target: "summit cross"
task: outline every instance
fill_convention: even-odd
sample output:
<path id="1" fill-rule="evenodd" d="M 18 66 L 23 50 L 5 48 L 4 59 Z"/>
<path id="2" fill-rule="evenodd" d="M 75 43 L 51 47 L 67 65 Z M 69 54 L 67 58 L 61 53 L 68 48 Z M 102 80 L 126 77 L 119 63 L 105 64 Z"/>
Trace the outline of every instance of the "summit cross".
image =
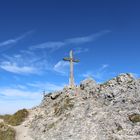
<path id="1" fill-rule="evenodd" d="M 80 61 L 75 59 L 74 59 L 73 55 L 73 51 L 71 50 L 69 55 L 71 56 L 63 58 L 64 61 L 69 61 L 70 63 L 70 73 L 69 84 L 70 88 L 74 88 L 75 87 L 74 78 L 74 68 L 73 64 L 74 62 L 78 63 Z"/>

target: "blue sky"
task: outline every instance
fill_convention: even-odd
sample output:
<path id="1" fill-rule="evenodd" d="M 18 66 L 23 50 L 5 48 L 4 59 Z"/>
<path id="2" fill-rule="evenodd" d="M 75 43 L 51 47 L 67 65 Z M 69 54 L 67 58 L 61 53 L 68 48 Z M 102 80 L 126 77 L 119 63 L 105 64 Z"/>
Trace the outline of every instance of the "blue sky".
<path id="1" fill-rule="evenodd" d="M 139 56 L 140 48 L 140 0 L 68 0 L 70 1 L 62 0 L 12 0 L 14 1 L 6 0 L 0 2 L 0 82 L 0 113 L 12 113 L 18 109 L 26 107 L 29 108 L 40 103 L 42 96 L 42 91 L 45 90 L 48 92 L 55 90 L 61 89 L 63 86 L 68 84 L 69 64 L 62 61 L 62 58 L 69 55 L 69 51 L 72 49 L 76 58 L 80 59 L 80 63 L 75 65 L 75 81 L 77 84 L 86 77 L 91 76 L 98 82 L 102 82 L 111 78 L 121 73 L 125 73 L 127 72 L 132 73 L 137 77 L 139 77 L 140 54 Z"/>

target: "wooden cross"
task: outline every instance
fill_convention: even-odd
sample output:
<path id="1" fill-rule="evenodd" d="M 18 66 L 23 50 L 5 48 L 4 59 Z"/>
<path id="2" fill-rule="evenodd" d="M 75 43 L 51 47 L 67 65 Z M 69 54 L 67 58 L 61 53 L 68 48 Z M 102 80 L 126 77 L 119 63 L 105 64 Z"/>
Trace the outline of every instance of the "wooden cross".
<path id="1" fill-rule="evenodd" d="M 64 61 L 69 61 L 70 63 L 70 73 L 69 84 L 70 88 L 74 88 L 75 87 L 74 80 L 74 73 L 73 66 L 73 62 L 77 62 L 78 64 L 79 60 L 75 60 L 73 57 L 73 52 L 71 49 L 70 53 L 70 57 L 69 58 L 67 57 L 63 58 Z"/>

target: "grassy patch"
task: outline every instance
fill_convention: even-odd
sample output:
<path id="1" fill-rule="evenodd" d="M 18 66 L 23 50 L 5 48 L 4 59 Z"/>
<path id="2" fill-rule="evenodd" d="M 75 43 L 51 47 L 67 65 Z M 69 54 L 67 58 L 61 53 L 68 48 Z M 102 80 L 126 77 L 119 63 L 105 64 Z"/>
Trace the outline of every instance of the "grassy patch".
<path id="1" fill-rule="evenodd" d="M 0 123 L 0 140 L 15 140 L 15 130 L 7 125 L 3 124 L 5 123 Z"/>
<path id="2" fill-rule="evenodd" d="M 129 116 L 129 120 L 133 122 L 134 123 L 140 122 L 140 114 L 133 114 Z"/>
<path id="3" fill-rule="evenodd" d="M 0 118 L 4 120 L 4 122 L 10 125 L 15 126 L 20 125 L 25 119 L 28 115 L 28 111 L 25 109 L 24 109 L 17 111 L 15 114 L 11 115 L 4 115 L 2 116 L 1 114 Z"/>

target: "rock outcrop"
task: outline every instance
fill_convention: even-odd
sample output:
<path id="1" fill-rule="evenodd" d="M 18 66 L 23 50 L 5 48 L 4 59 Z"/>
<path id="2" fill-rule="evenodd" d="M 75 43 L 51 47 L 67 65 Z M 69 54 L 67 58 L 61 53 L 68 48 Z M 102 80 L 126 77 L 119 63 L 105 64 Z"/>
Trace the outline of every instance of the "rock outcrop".
<path id="1" fill-rule="evenodd" d="M 36 113 L 30 121 L 30 133 L 35 140 L 140 140 L 140 80 L 135 78 L 130 74 L 122 74 L 102 84 L 97 84 L 93 79 L 87 79 L 81 82 L 80 86 L 73 90 L 65 88 L 61 91 L 44 95 L 42 103 L 37 107 L 34 110 Z"/>

